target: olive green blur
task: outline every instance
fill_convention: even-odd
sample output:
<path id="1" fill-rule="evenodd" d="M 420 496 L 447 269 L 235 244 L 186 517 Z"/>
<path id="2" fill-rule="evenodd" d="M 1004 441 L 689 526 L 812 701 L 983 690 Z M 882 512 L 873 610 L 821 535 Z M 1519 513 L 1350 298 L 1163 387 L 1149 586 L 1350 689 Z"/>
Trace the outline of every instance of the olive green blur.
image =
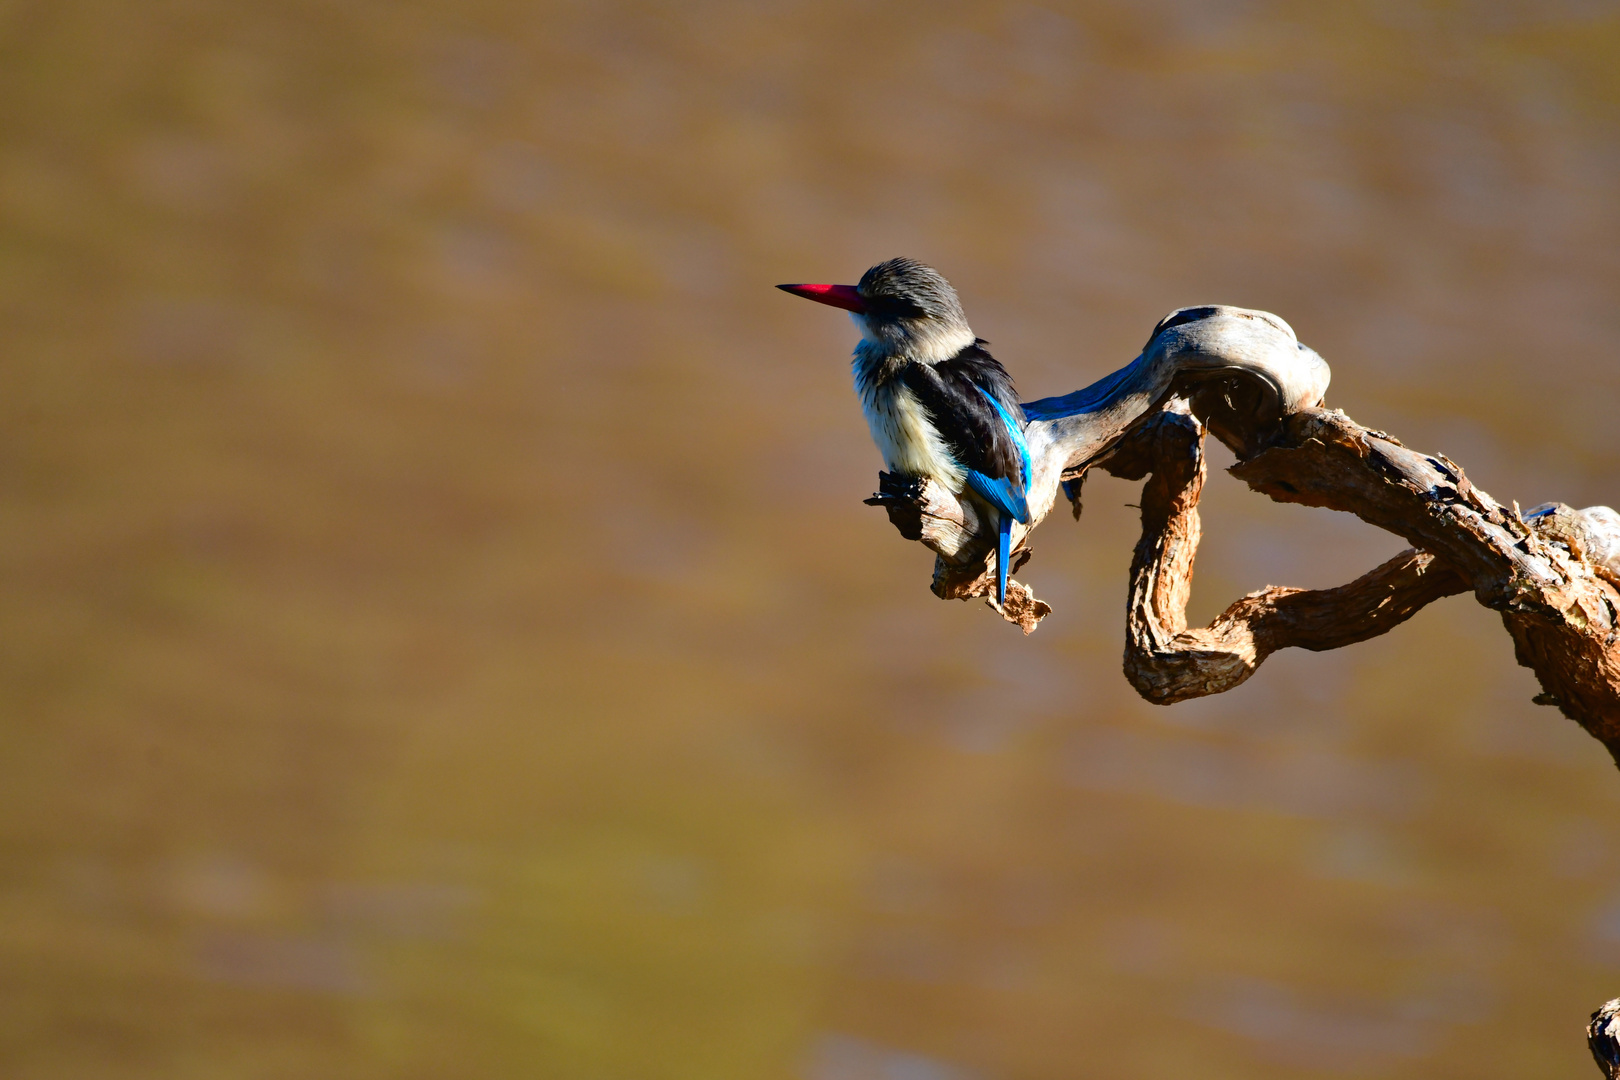
<path id="1" fill-rule="evenodd" d="M 1057 610 L 1028 640 L 983 608 L 930 596 L 931 557 L 866 505 L 879 465 L 850 386 L 848 318 L 773 290 L 778 281 L 853 281 L 874 261 L 905 254 L 941 268 L 1028 398 L 1071 391 L 1128 362 L 1167 310 L 1210 301 L 1277 311 L 1334 366 L 1329 403 L 1424 450 L 1446 452 L 1500 500 L 1620 504 L 1620 10 L 1602 0 L 1154 0 L 1126 3 L 734 3 L 19 0 L 0 9 L 0 1075 L 25 1080 L 501 1080 L 1262 1080 L 1322 1076 L 1481 1080 L 1589 1076 L 1585 1016 L 1620 990 L 1620 776 L 1604 749 L 1547 707 L 1492 614 L 1457 596 L 1376 641 L 1330 654 L 1279 654 L 1236 693 L 1162 710 L 1135 699 L 1119 670 L 1136 486 L 1093 479 L 1080 523 L 1054 513 L 1020 576 Z M 1345 515 L 1271 504 L 1217 471 L 1208 490 L 1195 619 L 1264 584 L 1339 585 L 1404 546 Z"/>

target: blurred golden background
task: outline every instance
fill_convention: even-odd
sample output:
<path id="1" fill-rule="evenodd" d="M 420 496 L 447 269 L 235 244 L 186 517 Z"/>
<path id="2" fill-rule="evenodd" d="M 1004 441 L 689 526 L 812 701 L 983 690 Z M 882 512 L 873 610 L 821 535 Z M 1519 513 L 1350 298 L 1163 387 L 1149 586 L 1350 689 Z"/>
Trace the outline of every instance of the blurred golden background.
<path id="1" fill-rule="evenodd" d="M 1620 9 L 1606 0 L 1162 0 L 1072 3 L 736 3 L 74 1 L 0 4 L 0 621 L 0 1073 L 15 1078 L 977 1079 L 1586 1076 L 1585 1014 L 1620 990 L 1620 779 L 1604 749 L 1533 696 L 1497 620 L 1466 597 L 1443 602 L 1383 639 L 1329 655 L 1281 654 L 1237 693 L 1161 710 L 1138 701 L 1118 672 L 1136 487 L 1092 480 L 1083 521 L 1049 520 L 1023 577 L 1058 610 L 1029 640 L 985 610 L 929 595 L 930 556 L 863 504 L 879 466 L 849 385 L 847 319 L 773 291 L 777 281 L 846 281 L 896 253 L 938 265 L 1030 398 L 1071 391 L 1128 362 L 1166 310 L 1211 301 L 1275 310 L 1335 367 L 1329 404 L 1458 462 L 1499 499 L 1619 503 Z M 1218 473 L 1208 490 L 1195 619 L 1264 584 L 1338 585 L 1403 546 L 1347 516 L 1269 504 Z"/>

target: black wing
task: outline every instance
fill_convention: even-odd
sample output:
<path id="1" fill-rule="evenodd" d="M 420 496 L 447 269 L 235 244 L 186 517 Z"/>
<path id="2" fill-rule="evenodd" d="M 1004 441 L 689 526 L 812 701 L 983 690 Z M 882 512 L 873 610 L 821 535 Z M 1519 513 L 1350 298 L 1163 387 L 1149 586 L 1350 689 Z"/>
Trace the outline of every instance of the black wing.
<path id="1" fill-rule="evenodd" d="M 994 479 L 1010 478 L 1021 486 L 1024 482 L 1022 453 L 1000 414 L 985 394 L 991 394 L 1020 426 L 1025 422 L 1009 373 L 978 341 L 948 360 L 931 365 L 908 361 L 898 374 L 899 381 L 913 392 L 931 415 L 937 429 L 960 465 Z"/>

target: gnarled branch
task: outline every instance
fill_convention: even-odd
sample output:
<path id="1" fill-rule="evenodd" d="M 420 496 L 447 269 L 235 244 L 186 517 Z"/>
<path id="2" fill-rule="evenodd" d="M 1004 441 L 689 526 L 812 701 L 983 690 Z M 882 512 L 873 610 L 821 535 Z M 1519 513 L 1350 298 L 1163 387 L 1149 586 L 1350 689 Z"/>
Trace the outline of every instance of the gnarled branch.
<path id="1" fill-rule="evenodd" d="M 1143 536 L 1132 562 L 1125 673 L 1145 699 L 1164 704 L 1226 691 L 1246 680 L 1269 654 L 1281 648 L 1332 649 L 1385 633 L 1437 598 L 1466 591 L 1502 615 L 1520 663 L 1534 670 L 1544 689 L 1537 702 L 1556 705 L 1620 757 L 1620 515 L 1602 506 L 1580 511 L 1552 503 L 1526 514 L 1492 500 L 1444 455 L 1425 456 L 1320 404 L 1330 379 L 1327 365 L 1277 316 L 1232 307 L 1185 308 L 1160 321 L 1142 354 L 1124 369 L 1073 395 L 1028 403 L 1032 523 L 1014 531 L 1018 566 L 1028 559 L 1027 536 L 1051 510 L 1060 489 L 1069 492 L 1094 466 L 1134 480 L 1149 476 L 1142 500 Z M 1202 445 L 1207 430 L 1239 457 L 1231 472 L 1274 500 L 1344 510 L 1407 539 L 1413 548 L 1338 589 L 1306 591 L 1273 586 L 1241 598 L 1206 628 L 1188 630 L 1184 616 L 1199 535 L 1197 504 L 1205 473 Z M 884 505 L 902 534 L 925 543 L 937 553 L 933 589 L 940 597 L 965 598 L 993 593 L 994 524 L 939 486 L 886 475 L 873 503 Z M 1010 584 L 1004 616 L 1030 632 L 1049 609 L 1023 583 Z"/>
<path id="2" fill-rule="evenodd" d="M 1150 472 L 1141 501 L 1143 531 L 1130 571 L 1125 674 L 1145 699 L 1164 705 L 1228 690 L 1247 680 L 1269 654 L 1289 646 L 1322 652 L 1384 634 L 1434 600 L 1467 590 L 1460 575 L 1427 553 L 1409 549 L 1345 586 L 1321 591 L 1271 586 L 1240 598 L 1206 628 L 1188 630 L 1185 615 L 1201 528 L 1197 506 L 1206 473 L 1203 451 L 1204 427 L 1183 400 L 1175 399 L 1100 465 L 1117 476 L 1135 480 Z"/>

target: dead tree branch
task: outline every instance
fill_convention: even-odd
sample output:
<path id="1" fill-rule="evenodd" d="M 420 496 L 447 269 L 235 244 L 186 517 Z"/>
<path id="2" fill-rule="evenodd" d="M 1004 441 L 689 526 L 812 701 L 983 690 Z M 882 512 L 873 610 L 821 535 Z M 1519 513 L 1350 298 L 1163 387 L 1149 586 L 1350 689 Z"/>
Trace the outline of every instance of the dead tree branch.
<path id="1" fill-rule="evenodd" d="M 1151 472 L 1140 503 L 1144 533 L 1136 548 L 1130 574 L 1125 672 L 1134 687 L 1149 701 L 1166 704 L 1226 691 L 1244 682 L 1271 653 L 1290 646 L 1324 652 L 1383 634 L 1434 600 L 1467 590 L 1462 577 L 1428 553 L 1408 550 L 1345 586 L 1322 591 L 1270 586 L 1239 599 L 1206 628 L 1188 630 L 1185 616 L 1201 529 L 1197 504 L 1206 473 L 1202 447 L 1205 429 L 1183 400 L 1175 399 L 1100 464 L 1114 475 L 1136 480 Z"/>
<path id="2" fill-rule="evenodd" d="M 1015 530 L 1015 569 L 1029 559 L 1028 535 L 1049 513 L 1060 489 L 1070 494 L 1093 466 L 1129 479 L 1148 478 L 1142 500 L 1143 534 L 1133 560 L 1127 616 L 1126 675 L 1143 698 L 1162 705 L 1222 692 L 1244 682 L 1271 653 L 1288 646 L 1324 651 L 1384 634 L 1436 599 L 1466 591 L 1502 616 L 1520 663 L 1534 670 L 1544 690 L 1536 701 L 1557 706 L 1620 757 L 1620 515 L 1602 506 L 1581 511 L 1550 503 L 1527 514 L 1495 502 L 1447 458 L 1414 452 L 1392 437 L 1320 406 L 1330 378 L 1327 365 L 1273 314 L 1205 306 L 1177 311 L 1157 325 L 1144 352 L 1129 366 L 1080 392 L 1026 405 L 1033 465 L 1030 526 Z M 1413 548 L 1337 589 L 1307 591 L 1273 585 L 1241 598 L 1207 627 L 1188 630 L 1185 617 L 1200 529 L 1197 505 L 1205 474 L 1203 442 L 1207 431 L 1239 457 L 1231 473 L 1275 500 L 1347 511 L 1408 540 Z M 875 498 L 905 537 L 921 541 L 937 553 L 933 590 L 944 599 L 991 595 L 994 522 L 939 486 L 885 474 Z M 1023 583 L 1011 583 L 1004 616 L 1029 634 L 1049 610 Z"/>

